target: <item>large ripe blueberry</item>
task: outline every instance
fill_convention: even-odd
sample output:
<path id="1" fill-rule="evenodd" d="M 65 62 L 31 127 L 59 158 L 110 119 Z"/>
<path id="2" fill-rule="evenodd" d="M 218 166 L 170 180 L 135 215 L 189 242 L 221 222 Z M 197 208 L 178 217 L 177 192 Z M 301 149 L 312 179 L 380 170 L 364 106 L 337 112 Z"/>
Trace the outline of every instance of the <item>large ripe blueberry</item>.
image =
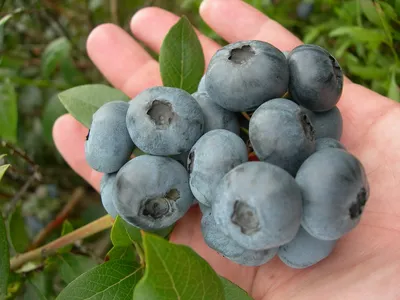
<path id="1" fill-rule="evenodd" d="M 93 114 L 91 126 L 85 145 L 85 155 L 88 163 L 95 171 L 106 173 L 113 173 L 118 171 L 129 159 L 134 147 L 134 145 L 130 137 L 127 129 L 125 120 L 129 104 L 122 101 L 112 101 L 103 105 Z"/>
<path id="2" fill-rule="evenodd" d="M 127 125 L 129 133 L 136 146 L 146 153 L 154 155 L 176 155 L 188 151 L 203 133 L 204 129 L 204 118 L 201 107 L 193 97 L 185 91 L 180 89 L 168 87 L 153 87 L 142 92 L 131 101 L 126 118 Z"/>
<path id="3" fill-rule="evenodd" d="M 100 190 L 101 200 L 104 208 L 110 216 L 111 215 L 115 219 L 118 214 L 115 208 L 114 203 L 115 200 L 113 200 L 116 195 L 115 182 L 117 173 L 113 173 L 111 174 L 104 174 L 101 180 L 100 185 Z"/>
<path id="4" fill-rule="evenodd" d="M 216 224 L 211 209 L 203 214 L 201 222 L 201 230 L 205 241 L 208 246 L 216 251 L 220 254 L 232 261 L 239 264 L 249 266 L 259 266 L 264 264 L 273 258 L 277 254 L 278 248 L 259 250 L 250 250 L 241 246 L 231 238 L 225 235 Z"/>
<path id="5" fill-rule="evenodd" d="M 290 94 L 297 103 L 313 111 L 318 112 L 327 111 L 333 108 L 337 103 L 342 93 L 343 83 L 343 75 L 341 67 L 335 58 L 326 50 L 316 45 L 310 45 L 306 44 L 297 47 L 292 50 L 288 57 L 289 70 L 290 74 L 289 87 Z"/>
<path id="6" fill-rule="evenodd" d="M 215 188 L 225 174 L 238 165 L 247 161 L 248 159 L 247 147 L 241 138 L 237 135 L 229 131 L 221 129 L 217 129 L 208 132 L 201 137 L 195 144 L 189 153 L 187 167 L 189 171 L 190 185 L 193 194 L 198 201 L 209 206 L 211 205 Z"/>
<path id="7" fill-rule="evenodd" d="M 336 240 L 329 241 L 317 239 L 311 235 L 301 227 L 300 228 L 294 239 L 287 244 L 284 245 L 279 248 L 278 257 L 279 255 L 280 260 L 290 267 L 298 269 L 305 268 L 309 267 L 315 264 L 328 257 L 333 250 L 336 244 Z"/>
<path id="8" fill-rule="evenodd" d="M 182 165 L 171 158 L 158 156 L 142 155 L 133 159 L 121 168 L 117 175 L 115 186 L 118 195 L 114 199 L 114 204 L 118 213 L 124 220 L 132 225 L 145 230 L 151 230 L 162 229 L 171 226 L 184 215 L 194 202 L 194 198 L 190 190 L 188 177 L 188 173 Z"/>
<path id="9" fill-rule="evenodd" d="M 201 107 L 204 115 L 205 123 L 204 133 L 216 129 L 225 129 L 230 131 L 238 135 L 240 134 L 239 123 L 236 114 L 223 108 L 214 103 L 206 92 L 197 92 L 191 95 L 194 97 Z"/>
<path id="10" fill-rule="evenodd" d="M 260 106 L 254 113 L 250 120 L 249 131 L 249 135 L 251 143 L 258 158 L 263 161 L 276 165 L 284 169 L 294 176 L 301 165 L 315 150 L 315 131 L 308 115 L 298 105 L 291 101 L 283 98 L 277 98 L 269 101 Z"/>
<path id="11" fill-rule="evenodd" d="M 305 161 L 299 170 L 296 176 L 296 181 L 302 190 L 303 200 L 303 208 L 302 225 L 307 232 L 318 239 L 327 240 L 336 240 L 353 229 L 359 222 L 366 203 L 369 197 L 369 186 L 365 171 L 359 160 L 351 154 L 343 150 L 332 148 L 316 152 Z"/>
<path id="12" fill-rule="evenodd" d="M 343 120 L 339 109 L 335 105 L 335 107 L 325 112 L 313 112 L 303 107 L 302 109 L 306 111 L 310 118 L 312 123 L 315 130 L 316 139 L 325 138 L 332 138 L 338 140 L 341 138 L 343 130 Z"/>
<path id="13" fill-rule="evenodd" d="M 338 140 L 331 138 L 322 138 L 316 140 L 316 151 L 320 151 L 324 149 L 331 148 L 337 148 L 341 149 L 346 150 L 345 146 L 341 144 Z"/>
<path id="14" fill-rule="evenodd" d="M 255 250 L 262 250 L 277 247 L 288 242 L 293 239 L 299 229 L 302 211 L 302 205 L 301 190 L 291 175 L 284 170 L 274 165 L 263 162 L 247 162 L 236 167 L 225 175 L 218 185 L 212 203 L 212 210 L 216 224 L 224 234 L 229 236 L 244 248 Z"/>
<path id="15" fill-rule="evenodd" d="M 283 96 L 286 92 L 288 88 L 289 72 L 288 64 L 285 55 L 279 50 L 270 44 L 262 41 L 240 41 L 226 46 L 216 52 L 211 60 L 206 73 L 206 89 L 212 100 L 222 107 L 233 112 L 248 111 L 254 110 L 263 103 L 271 99 Z"/>

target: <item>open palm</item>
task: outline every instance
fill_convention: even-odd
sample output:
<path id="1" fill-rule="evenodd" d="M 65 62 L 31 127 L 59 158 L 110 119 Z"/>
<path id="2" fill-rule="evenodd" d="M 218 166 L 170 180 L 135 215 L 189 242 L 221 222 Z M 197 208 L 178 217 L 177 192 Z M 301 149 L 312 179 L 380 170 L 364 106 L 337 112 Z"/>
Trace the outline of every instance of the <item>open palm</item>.
<path id="1" fill-rule="evenodd" d="M 338 105 L 343 115 L 344 125 L 343 144 L 362 161 L 366 169 L 370 183 L 371 195 L 359 226 L 340 240 L 331 256 L 313 267 L 302 270 L 294 270 L 287 267 L 276 258 L 261 267 L 244 267 L 225 259 L 205 244 L 200 229 L 201 213 L 196 205 L 177 224 L 171 238 L 172 242 L 189 245 L 211 264 L 218 273 L 234 282 L 250 293 L 256 299 L 380 299 L 400 299 L 400 105 L 363 87 L 346 80 L 342 97 Z M 88 38 L 87 47 L 90 57 L 107 79 L 116 87 L 132 97 L 150 86 L 162 85 L 158 64 L 139 44 L 120 28 L 111 24 L 103 24 L 95 29 Z M 256 39 L 269 42 L 283 51 L 290 50 L 302 42 L 277 23 L 240 0 L 205 0 L 202 5 L 200 12 L 204 20 L 228 42 Z M 69 115 L 65 115 L 56 121 L 53 132 L 57 147 L 71 167 L 98 190 L 102 174 L 93 171 L 85 161 L 84 143 L 87 130 Z M 155 51 L 159 51 L 162 42 L 170 27 L 176 23 L 179 17 L 155 7 L 141 10 L 132 18 L 131 29 L 135 37 Z M 220 46 L 199 33 L 207 63 Z"/>

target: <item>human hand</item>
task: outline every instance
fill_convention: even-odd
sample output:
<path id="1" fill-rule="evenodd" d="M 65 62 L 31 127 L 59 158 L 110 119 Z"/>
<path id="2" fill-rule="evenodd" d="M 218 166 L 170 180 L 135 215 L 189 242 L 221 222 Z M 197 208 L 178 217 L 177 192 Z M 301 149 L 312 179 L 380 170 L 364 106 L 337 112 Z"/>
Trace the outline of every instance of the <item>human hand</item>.
<path id="1" fill-rule="evenodd" d="M 200 229 L 201 213 L 196 205 L 176 225 L 171 238 L 172 242 L 188 245 L 211 264 L 217 273 L 229 279 L 250 293 L 254 299 L 342 299 L 400 299 L 400 183 L 400 105 L 363 87 L 346 80 L 341 100 L 338 105 L 343 115 L 344 127 L 342 142 L 348 150 L 359 158 L 365 167 L 369 179 L 371 194 L 358 227 L 341 239 L 332 254 L 326 259 L 314 266 L 303 270 L 294 270 L 284 265 L 277 257 L 261 267 L 246 267 L 233 263 L 205 245 Z M 152 86 L 162 85 L 158 64 L 139 44 L 120 28 L 111 24 L 104 24 L 93 30 L 88 39 L 87 48 L 90 57 L 109 82 L 131 97 Z M 274 45 L 284 52 L 302 43 L 283 27 L 240 0 L 205 0 L 201 8 L 201 16 L 216 32 L 229 42 L 254 39 L 263 40 Z M 87 130 L 70 115 L 63 115 L 56 123 L 53 130 L 55 142 L 60 152 L 72 168 L 98 191 L 101 174 L 92 170 L 86 162 L 84 150 L 84 143 Z M 176 23 L 179 17 L 158 8 L 147 8 L 138 12 L 132 19 L 131 29 L 135 37 L 155 51 L 159 51 L 163 40 L 170 27 Z M 220 46 L 200 34 L 200 38 L 207 63 Z"/>

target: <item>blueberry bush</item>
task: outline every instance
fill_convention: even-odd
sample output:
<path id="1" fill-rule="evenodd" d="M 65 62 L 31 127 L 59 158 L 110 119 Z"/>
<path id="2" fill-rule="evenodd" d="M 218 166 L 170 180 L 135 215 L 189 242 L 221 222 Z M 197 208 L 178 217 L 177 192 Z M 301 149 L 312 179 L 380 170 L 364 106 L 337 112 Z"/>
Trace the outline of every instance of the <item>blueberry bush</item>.
<path id="1" fill-rule="evenodd" d="M 61 5 L 58 1 L 40 0 L 2 0 L 0 4 L 0 277 L 0 299 L 76 299 L 88 299 L 94 296 L 117 299 L 156 299 L 152 295 L 164 295 L 165 299 L 175 299 L 168 288 L 172 284 L 182 299 L 187 299 L 187 293 L 196 288 L 199 282 L 209 287 L 198 299 L 251 299 L 245 292 L 224 278 L 218 276 L 212 268 L 190 248 L 168 242 L 172 227 L 146 232 L 131 225 L 118 215 L 114 220 L 103 208 L 100 195 L 72 171 L 57 152 L 52 137 L 52 128 L 56 119 L 68 111 L 86 127 L 90 127 L 93 114 L 104 104 L 113 100 L 129 101 L 128 97 L 110 86 L 90 61 L 85 50 L 86 37 L 95 26 L 107 22 L 118 24 L 128 31 L 130 18 L 138 10 L 146 6 L 160 6 L 179 15 L 185 15 L 166 36 L 160 56 L 149 52 L 160 61 L 162 81 L 166 86 L 177 87 L 194 94 L 205 69 L 203 55 L 192 25 L 223 45 L 227 44 L 198 17 L 199 0 L 164 1 L 160 0 L 124 0 L 120 1 L 90 0 L 67 0 Z M 319 45 L 332 53 L 350 79 L 396 101 L 400 101 L 400 0 L 365 0 L 246 0 L 252 5 L 279 22 L 307 43 Z M 316 241 L 303 230 L 303 235 L 278 253 L 287 262 L 296 251 L 296 243 Z M 185 42 L 191 58 L 185 60 L 174 45 Z M 308 265 L 310 257 L 301 257 L 299 262 L 288 262 L 294 265 Z M 342 147 L 329 140 L 320 147 Z M 327 255 L 333 242 L 328 241 L 321 256 Z M 152 286 L 167 287 L 154 291 Z M 141 155 L 140 150 L 135 149 L 134 154 Z M 179 268 L 174 267 L 179 258 Z M 167 276 L 172 280 L 164 281 Z M 184 276 L 185 282 L 179 281 Z"/>

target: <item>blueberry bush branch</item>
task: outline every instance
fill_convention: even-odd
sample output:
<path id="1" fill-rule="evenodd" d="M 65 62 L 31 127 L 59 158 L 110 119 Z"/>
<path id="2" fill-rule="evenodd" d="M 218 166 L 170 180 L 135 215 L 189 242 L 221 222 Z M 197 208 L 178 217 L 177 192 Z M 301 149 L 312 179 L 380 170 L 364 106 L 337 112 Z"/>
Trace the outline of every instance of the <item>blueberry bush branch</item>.
<path id="1" fill-rule="evenodd" d="M 26 263 L 31 261 L 43 259 L 52 255 L 56 253 L 57 250 L 67 245 L 69 245 L 77 241 L 93 235 L 102 231 L 108 229 L 112 227 L 114 221 L 112 217 L 108 215 L 106 215 L 72 232 L 53 241 L 48 244 L 36 249 L 14 257 L 10 261 L 10 269 L 13 271 L 17 270 L 21 267 Z"/>

